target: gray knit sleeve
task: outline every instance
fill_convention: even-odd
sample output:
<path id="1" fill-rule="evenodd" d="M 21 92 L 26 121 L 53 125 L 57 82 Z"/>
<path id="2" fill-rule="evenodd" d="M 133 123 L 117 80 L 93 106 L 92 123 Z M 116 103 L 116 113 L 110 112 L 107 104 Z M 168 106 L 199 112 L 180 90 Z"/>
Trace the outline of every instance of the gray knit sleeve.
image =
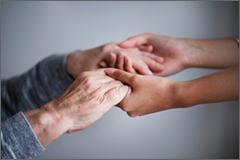
<path id="1" fill-rule="evenodd" d="M 1 123 L 1 158 L 4 159 L 31 159 L 33 158 L 44 151 L 45 149 L 41 144 L 35 134 L 26 118 L 22 112 L 19 112 L 5 121 Z"/>
<path id="2" fill-rule="evenodd" d="M 5 80 L 1 80 L 1 120 L 3 121 L 20 111 L 24 112 L 38 108 L 55 98 L 65 91 L 73 81 L 73 78 L 67 73 L 66 69 L 65 64 L 68 54 L 55 54 L 44 59 L 24 74 Z"/>
<path id="3" fill-rule="evenodd" d="M 68 54 L 62 55 L 53 55 L 46 58 L 41 61 L 35 66 L 28 71 L 21 75 L 5 80 L 1 80 L 1 121 L 2 119 L 1 128 L 1 152 L 2 158 L 6 159 L 13 158 L 33 158 L 40 153 L 45 150 L 45 149 L 38 140 L 35 134 L 26 118 L 23 113 L 24 112 L 38 108 L 55 98 L 65 91 L 68 87 L 73 81 L 73 78 L 67 73 L 65 65 Z"/>

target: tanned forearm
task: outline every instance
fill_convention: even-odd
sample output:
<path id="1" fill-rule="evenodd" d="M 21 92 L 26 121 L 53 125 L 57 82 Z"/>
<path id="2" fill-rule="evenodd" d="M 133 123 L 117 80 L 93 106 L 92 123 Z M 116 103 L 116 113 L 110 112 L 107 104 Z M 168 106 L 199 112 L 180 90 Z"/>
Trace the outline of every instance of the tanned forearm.
<path id="1" fill-rule="evenodd" d="M 178 94 L 180 107 L 188 107 L 193 106 L 198 104 L 209 103 L 238 100 L 239 98 L 239 67 L 240 66 L 236 65 L 234 66 L 226 69 L 197 79 L 183 82 L 178 82 L 179 91 Z"/>

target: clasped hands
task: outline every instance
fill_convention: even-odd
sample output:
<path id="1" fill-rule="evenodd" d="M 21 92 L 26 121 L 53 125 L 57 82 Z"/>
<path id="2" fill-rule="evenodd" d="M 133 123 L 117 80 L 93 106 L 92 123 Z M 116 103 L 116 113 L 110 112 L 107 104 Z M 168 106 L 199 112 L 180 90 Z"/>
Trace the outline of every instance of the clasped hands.
<path id="1" fill-rule="evenodd" d="M 60 115 L 65 115 L 59 117 L 68 117 L 68 121 L 70 127 L 66 128 L 65 132 L 69 133 L 84 129 L 86 128 L 96 121 L 113 106 L 117 106 L 126 111 L 129 116 L 133 117 L 147 114 L 176 107 L 180 104 L 177 100 L 173 101 L 172 98 L 177 96 L 177 86 L 175 82 L 162 77 L 152 76 L 155 75 L 169 75 L 175 72 L 179 71 L 179 66 L 182 65 L 180 68 L 184 68 L 185 63 L 181 62 L 178 58 L 182 58 L 179 54 L 176 46 L 176 50 L 169 51 L 168 47 L 174 43 L 170 37 L 160 36 L 163 46 L 159 48 L 153 46 L 154 44 L 148 45 L 146 41 L 135 44 L 131 42 L 131 39 L 120 44 L 114 43 L 110 43 L 96 48 L 83 51 L 78 51 L 70 54 L 67 60 L 66 67 L 68 72 L 75 80 L 73 84 L 61 95 L 52 101 L 50 107 Z M 171 66 L 171 62 L 177 67 L 177 69 Z M 108 69 L 98 69 L 99 65 L 102 67 Z"/>
<path id="2" fill-rule="evenodd" d="M 206 40 L 181 39 L 147 33 L 138 36 L 132 37 L 125 41 L 120 43 L 109 43 L 95 48 L 82 51 L 77 51 L 69 55 L 66 62 L 66 69 L 70 76 L 75 79 L 65 92 L 42 107 L 38 109 L 30 111 L 24 113 L 41 143 L 45 147 L 64 133 L 70 133 L 85 129 L 100 118 L 113 106 L 118 106 L 130 116 L 134 117 L 174 108 L 182 108 L 204 103 L 212 103 L 225 101 L 238 100 L 239 94 L 239 66 L 239 60 L 238 48 L 235 41 L 231 38 Z M 162 77 L 168 76 L 190 67 L 218 68 L 225 70 L 189 81 L 173 81 Z"/>

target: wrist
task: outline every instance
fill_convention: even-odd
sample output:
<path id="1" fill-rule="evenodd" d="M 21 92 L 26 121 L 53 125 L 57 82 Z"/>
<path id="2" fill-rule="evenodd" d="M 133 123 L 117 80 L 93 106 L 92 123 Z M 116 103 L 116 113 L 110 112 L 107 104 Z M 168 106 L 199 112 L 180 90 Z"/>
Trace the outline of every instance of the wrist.
<path id="1" fill-rule="evenodd" d="M 191 54 L 192 53 L 191 48 L 191 46 L 189 44 L 190 39 L 182 38 L 174 38 L 177 43 L 179 49 L 178 50 L 182 56 L 181 63 L 181 65 L 184 69 L 192 67 L 193 59 L 191 58 L 193 58 Z"/>
<path id="2" fill-rule="evenodd" d="M 32 110 L 24 113 L 25 116 L 29 122 L 34 132 L 38 139 L 44 147 L 46 147 L 51 143 L 58 138 L 64 133 L 67 131 L 67 126 L 64 125 L 64 118 L 61 117 L 58 112 L 55 111 L 55 108 L 54 110 L 50 101 L 49 103 L 38 109 Z"/>
<path id="3" fill-rule="evenodd" d="M 176 102 L 175 107 L 176 108 L 183 108 L 190 107 L 195 105 L 194 102 L 194 96 L 190 95 L 194 93 L 190 93 L 191 89 L 191 82 L 189 81 L 179 81 L 175 83 Z"/>
<path id="4" fill-rule="evenodd" d="M 67 73 L 74 79 L 76 78 L 81 70 L 81 64 L 82 64 L 80 60 L 84 59 L 81 57 L 83 56 L 81 51 L 76 51 L 74 52 L 69 54 L 67 58 L 65 66 L 66 68 Z"/>

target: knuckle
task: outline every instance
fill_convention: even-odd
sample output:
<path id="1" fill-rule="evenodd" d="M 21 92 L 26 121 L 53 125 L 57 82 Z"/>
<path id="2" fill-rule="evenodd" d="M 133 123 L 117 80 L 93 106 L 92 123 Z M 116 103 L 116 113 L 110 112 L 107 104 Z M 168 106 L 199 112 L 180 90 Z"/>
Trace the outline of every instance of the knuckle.
<path id="1" fill-rule="evenodd" d="M 106 97 L 104 96 L 99 96 L 97 97 L 95 102 L 97 103 L 95 104 L 101 104 L 105 102 L 106 101 Z"/>
<path id="2" fill-rule="evenodd" d="M 108 52 L 112 50 L 117 47 L 117 42 L 111 42 L 109 43 L 108 43 L 102 46 L 102 51 L 104 52 Z"/>
<path id="3" fill-rule="evenodd" d="M 116 71 L 113 73 L 117 79 L 121 78 L 123 75 L 121 71 Z"/>
<path id="4" fill-rule="evenodd" d="M 146 65 L 141 65 L 139 68 L 139 70 L 144 71 L 148 68 Z"/>
<path id="5" fill-rule="evenodd" d="M 139 77 L 135 75 L 133 75 L 130 79 L 130 82 L 131 80 L 132 84 L 137 84 L 135 85 L 139 84 Z"/>
<path id="6" fill-rule="evenodd" d="M 152 34 L 150 32 L 146 32 L 142 35 L 146 36 L 150 36 Z"/>
<path id="7" fill-rule="evenodd" d="M 135 117 L 139 115 L 135 112 L 127 112 L 127 114 L 131 117 Z"/>
<path id="8" fill-rule="evenodd" d="M 93 83 L 93 79 L 91 77 L 87 77 L 82 81 L 82 85 L 86 87 L 85 88 L 89 91 L 93 90 L 93 89 L 95 85 L 93 85 L 92 81 Z"/>
<path id="9" fill-rule="evenodd" d="M 123 51 L 119 51 L 119 54 L 118 55 L 122 58 L 124 55 L 125 57 L 125 52 Z"/>
<path id="10" fill-rule="evenodd" d="M 83 77 L 83 78 L 88 76 L 89 74 L 89 72 L 85 71 L 87 72 L 82 72 L 79 76 L 79 77 Z"/>
<path id="11" fill-rule="evenodd" d="M 126 112 L 130 111 L 129 110 L 129 108 L 125 105 L 121 106 L 121 109 Z"/>
<path id="12" fill-rule="evenodd" d="M 114 91 L 115 92 L 111 94 L 115 95 L 119 95 L 120 91 L 120 87 L 115 87 Z"/>
<path id="13" fill-rule="evenodd" d="M 84 72 L 80 74 L 79 74 L 77 78 L 76 78 L 78 82 L 82 82 L 83 81 L 90 76 L 90 72 Z"/>
<path id="14" fill-rule="evenodd" d="M 82 80 L 83 75 L 82 74 L 84 73 L 80 74 L 76 77 L 76 79 L 75 80 L 79 82 L 83 81 Z"/>

